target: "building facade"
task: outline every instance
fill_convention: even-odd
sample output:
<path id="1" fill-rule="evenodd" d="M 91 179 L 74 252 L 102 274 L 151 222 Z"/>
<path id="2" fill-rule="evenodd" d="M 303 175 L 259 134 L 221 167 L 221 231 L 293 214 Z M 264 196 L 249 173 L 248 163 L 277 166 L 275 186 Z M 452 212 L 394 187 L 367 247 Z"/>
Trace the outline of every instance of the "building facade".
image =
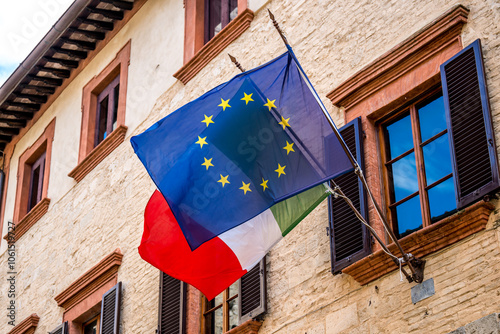
<path id="1" fill-rule="evenodd" d="M 500 3 L 492 0 L 422 1 L 237 0 L 232 1 L 176 0 L 76 0 L 0 90 L 0 136 L 4 175 L 1 217 L 0 269 L 2 274 L 0 304 L 5 313 L 0 326 L 1 333 L 198 333 L 451 333 L 500 333 L 500 233 L 498 145 L 500 138 Z M 375 199 L 406 251 L 425 261 L 424 284 L 409 283 L 402 278 L 399 269 L 338 197 L 322 203 L 270 251 L 261 265 L 214 300 L 208 302 L 195 288 L 169 278 L 141 259 L 137 251 L 143 230 L 144 209 L 155 187 L 134 153 L 128 140 L 171 112 L 241 72 L 226 55 L 233 55 L 244 68 L 251 69 L 287 51 L 268 16 L 267 9 L 273 11 L 309 78 L 363 169 Z M 335 180 L 386 243 L 391 244 L 374 206 L 353 172 Z M 394 245 L 388 246 L 392 253 L 401 257 Z"/>

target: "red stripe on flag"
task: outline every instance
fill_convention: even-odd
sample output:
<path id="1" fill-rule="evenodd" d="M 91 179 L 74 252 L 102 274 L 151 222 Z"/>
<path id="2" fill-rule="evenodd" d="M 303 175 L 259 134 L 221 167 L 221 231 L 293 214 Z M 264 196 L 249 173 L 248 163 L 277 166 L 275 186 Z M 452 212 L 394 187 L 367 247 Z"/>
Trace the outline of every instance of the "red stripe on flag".
<path id="1" fill-rule="evenodd" d="M 146 261 L 167 274 L 192 285 L 198 289 L 210 300 L 221 292 L 246 273 L 242 268 L 236 255 L 222 240 L 217 237 L 203 244 L 193 252 L 189 246 L 176 220 L 163 196 L 159 191 L 155 191 L 146 206 L 144 231 L 139 250 L 141 257 Z"/>

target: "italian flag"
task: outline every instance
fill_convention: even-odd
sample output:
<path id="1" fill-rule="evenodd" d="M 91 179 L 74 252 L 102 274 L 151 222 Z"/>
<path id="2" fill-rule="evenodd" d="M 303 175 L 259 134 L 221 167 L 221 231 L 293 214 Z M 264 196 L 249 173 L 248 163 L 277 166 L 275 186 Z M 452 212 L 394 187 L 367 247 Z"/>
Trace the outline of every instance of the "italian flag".
<path id="1" fill-rule="evenodd" d="M 321 184 L 275 205 L 248 221 L 209 240 L 193 251 L 189 246 L 176 220 L 163 196 L 158 190 L 154 192 L 145 209 L 144 231 L 139 249 L 142 258 L 167 274 L 194 286 L 199 290 L 210 300 L 216 296 L 242 276 L 262 259 L 271 248 L 287 234 L 318 205 L 328 196 L 325 185 Z"/>

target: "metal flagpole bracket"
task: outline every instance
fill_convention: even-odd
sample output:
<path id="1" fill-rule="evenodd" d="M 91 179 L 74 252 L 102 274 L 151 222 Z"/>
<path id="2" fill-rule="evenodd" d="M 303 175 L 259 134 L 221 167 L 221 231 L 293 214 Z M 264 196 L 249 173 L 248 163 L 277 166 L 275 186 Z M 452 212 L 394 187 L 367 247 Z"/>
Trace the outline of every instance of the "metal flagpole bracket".
<path id="1" fill-rule="evenodd" d="M 371 227 L 366 222 L 359 214 L 357 210 L 339 188 L 335 191 L 327 185 L 331 193 L 335 196 L 343 197 L 358 217 L 369 229 L 372 234 L 379 242 L 385 252 L 392 257 L 397 266 L 403 263 L 407 264 L 411 272 L 411 276 L 405 272 L 400 265 L 401 272 L 404 273 L 409 283 L 414 282 L 419 283 L 423 282 L 424 274 L 425 260 L 410 256 L 404 251 L 396 236 L 392 230 L 386 218 L 383 214 L 381 209 L 375 200 L 361 169 L 344 142 L 342 137 L 338 131 L 326 109 L 318 95 L 313 88 L 311 89 L 316 96 L 324 115 L 340 143 L 344 151 L 348 157 L 353 167 L 356 174 L 362 183 L 384 227 L 388 234 L 399 250 L 402 256 L 402 260 L 400 260 L 393 255 Z M 268 8 L 268 12 L 273 24 L 286 46 L 290 46 L 282 30 L 276 20 L 272 12 Z M 299 67 L 304 76 L 307 77 L 302 68 Z"/>

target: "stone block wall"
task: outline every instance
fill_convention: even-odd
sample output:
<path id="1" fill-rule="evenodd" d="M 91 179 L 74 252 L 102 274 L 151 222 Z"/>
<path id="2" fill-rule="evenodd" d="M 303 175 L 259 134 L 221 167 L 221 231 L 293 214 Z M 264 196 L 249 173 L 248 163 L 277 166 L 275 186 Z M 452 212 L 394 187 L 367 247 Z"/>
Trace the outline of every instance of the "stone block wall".
<path id="1" fill-rule="evenodd" d="M 118 280 L 123 282 L 121 334 L 154 333 L 157 325 L 158 291 L 158 271 L 141 259 L 137 251 L 142 233 L 143 210 L 155 187 L 134 154 L 128 140 L 131 136 L 142 131 L 159 119 L 213 87 L 239 73 L 225 53 L 232 53 L 245 68 L 252 68 L 284 52 L 285 48 L 263 9 L 271 9 L 284 29 L 300 61 L 338 126 L 344 123 L 343 111 L 332 106 L 326 94 L 350 76 L 443 13 L 456 3 L 448 0 L 402 1 L 379 0 L 375 1 L 273 0 L 266 3 L 256 14 L 250 28 L 186 85 L 175 81 L 156 102 L 149 115 L 137 129 L 128 133 L 125 141 L 80 182 L 76 184 L 57 202 L 52 203 L 48 211 L 16 244 L 18 322 L 35 312 L 40 318 L 36 332 L 47 333 L 61 322 L 63 311 L 53 298 L 105 256 L 117 248 L 123 252 L 123 261 L 118 272 Z M 426 278 L 434 278 L 436 294 L 416 304 L 411 304 L 410 289 L 413 285 L 400 281 L 399 272 L 393 272 L 363 287 L 346 274 L 333 276 L 330 271 L 329 241 L 325 231 L 328 221 L 327 205 L 325 201 L 269 253 L 268 261 L 268 312 L 259 331 L 264 334 L 287 333 L 327 334 L 346 333 L 448 333 L 490 314 L 500 312 L 500 205 L 495 202 L 496 207 L 485 230 L 427 257 Z M 479 37 L 482 41 L 491 107 L 498 144 L 500 137 L 500 4 L 493 0 L 469 0 L 460 2 L 470 8 L 469 22 L 463 30 L 463 44 L 467 45 Z M 7 305 L 7 284 L 4 279 L 0 284 L 0 305 Z M 8 256 L 5 252 L 0 257 L 0 276 L 6 277 Z M 199 333 L 194 314 L 188 323 L 189 333 Z M 2 315 L 0 332 L 7 333 L 11 328 Z"/>

